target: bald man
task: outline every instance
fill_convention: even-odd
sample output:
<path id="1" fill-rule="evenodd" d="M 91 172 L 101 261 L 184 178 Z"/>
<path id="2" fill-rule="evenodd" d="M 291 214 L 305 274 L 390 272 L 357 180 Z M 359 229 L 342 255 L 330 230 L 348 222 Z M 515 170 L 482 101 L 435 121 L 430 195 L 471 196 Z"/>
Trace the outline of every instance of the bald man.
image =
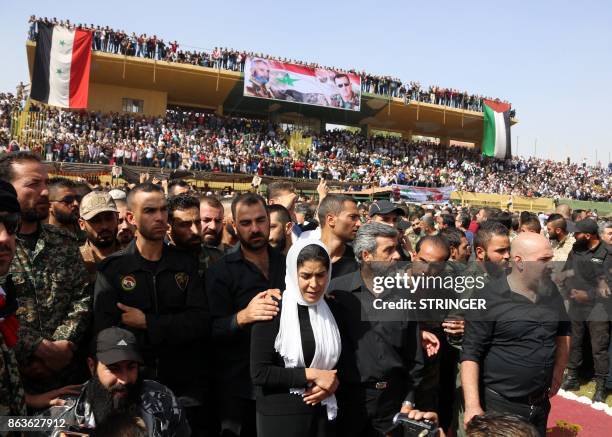
<path id="1" fill-rule="evenodd" d="M 540 234 L 522 233 L 513 240 L 511 248 L 512 269 L 510 274 L 489 283 L 482 290 L 475 293 L 473 297 L 486 299 L 486 309 L 467 314 L 461 359 L 461 375 L 465 404 L 464 425 L 473 417 L 491 411 L 512 413 L 522 417 L 537 428 L 541 436 L 545 436 L 547 419 L 550 409 L 549 397 L 556 395 L 561 383 L 563 372 L 568 359 L 571 327 L 563 303 L 563 299 L 550 279 L 550 263 L 553 257 L 552 249 L 547 239 Z"/>

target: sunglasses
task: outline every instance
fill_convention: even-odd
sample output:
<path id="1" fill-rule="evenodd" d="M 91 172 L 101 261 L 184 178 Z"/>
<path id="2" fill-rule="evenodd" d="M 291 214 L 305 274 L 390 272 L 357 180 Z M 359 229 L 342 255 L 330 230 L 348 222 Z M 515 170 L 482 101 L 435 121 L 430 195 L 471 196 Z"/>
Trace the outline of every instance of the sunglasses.
<path id="1" fill-rule="evenodd" d="M 52 200 L 52 202 L 61 202 L 67 204 L 71 204 L 76 201 L 78 203 L 82 202 L 81 201 L 83 196 L 79 195 L 69 195 L 57 200 Z"/>
<path id="2" fill-rule="evenodd" d="M 20 227 L 21 222 L 19 213 L 11 213 L 5 214 L 0 215 L 0 221 L 4 226 L 6 230 L 9 235 L 13 235 L 17 233 Z"/>

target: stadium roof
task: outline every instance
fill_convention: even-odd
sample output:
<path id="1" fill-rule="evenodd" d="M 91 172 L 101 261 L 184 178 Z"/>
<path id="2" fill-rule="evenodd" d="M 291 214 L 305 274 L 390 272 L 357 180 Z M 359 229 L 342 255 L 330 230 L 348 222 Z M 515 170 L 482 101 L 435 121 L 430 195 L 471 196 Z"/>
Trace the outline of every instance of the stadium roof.
<path id="1" fill-rule="evenodd" d="M 242 73 L 205 67 L 93 51 L 92 57 L 90 83 L 157 91 L 167 94 L 167 106 L 173 105 L 211 110 L 219 110 L 221 106 L 225 115 L 245 115 L 265 117 L 274 112 L 291 117 L 301 117 L 319 119 L 325 123 L 359 126 L 367 125 L 369 129 L 376 129 L 401 132 L 408 134 L 443 138 L 479 144 L 482 137 L 483 113 L 412 101 L 407 105 L 403 99 L 364 93 L 360 112 L 248 97 L 243 96 Z M 30 75 L 32 75 L 36 43 L 28 41 L 26 45 Z M 512 124 L 516 124 L 517 120 L 512 120 Z"/>

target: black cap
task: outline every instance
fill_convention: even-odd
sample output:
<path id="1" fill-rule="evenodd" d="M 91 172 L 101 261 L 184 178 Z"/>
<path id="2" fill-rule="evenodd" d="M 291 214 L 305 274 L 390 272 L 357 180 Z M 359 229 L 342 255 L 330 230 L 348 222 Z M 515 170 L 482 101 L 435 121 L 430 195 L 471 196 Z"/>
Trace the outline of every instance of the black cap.
<path id="1" fill-rule="evenodd" d="M 405 214 L 403 209 L 387 200 L 381 200 L 377 201 L 370 205 L 368 217 L 372 217 L 377 214 L 382 214 L 380 215 L 388 214 L 392 212 L 396 212 L 399 216 L 404 216 Z"/>
<path id="2" fill-rule="evenodd" d="M 0 212 L 19 213 L 20 211 L 20 206 L 18 202 L 17 195 L 16 191 L 12 184 L 2 180 L 0 180 Z"/>
<path id="3" fill-rule="evenodd" d="M 598 234 L 598 227 L 596 222 L 591 219 L 587 218 L 582 220 L 575 223 L 569 222 L 567 227 L 569 232 L 574 233 L 588 233 L 594 235 Z"/>
<path id="4" fill-rule="evenodd" d="M 143 364 L 136 339 L 133 333 L 117 327 L 112 327 L 103 330 L 97 335 L 96 350 L 96 356 L 99 361 L 106 365 L 110 365 L 122 361 L 136 361 Z"/>
<path id="5" fill-rule="evenodd" d="M 410 228 L 412 225 L 409 221 L 405 219 L 402 219 L 397 222 L 397 229 L 401 231 L 404 231 Z"/>

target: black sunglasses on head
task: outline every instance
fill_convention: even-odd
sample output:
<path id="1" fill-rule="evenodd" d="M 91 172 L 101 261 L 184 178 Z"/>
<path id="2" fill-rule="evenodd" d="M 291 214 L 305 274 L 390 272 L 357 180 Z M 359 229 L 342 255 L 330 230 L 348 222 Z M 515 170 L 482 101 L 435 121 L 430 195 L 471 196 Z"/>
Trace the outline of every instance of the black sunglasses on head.
<path id="1" fill-rule="evenodd" d="M 19 230 L 21 222 L 19 213 L 10 213 L 6 214 L 0 214 L 0 221 L 4 226 L 8 234 L 12 235 L 16 234 Z"/>

